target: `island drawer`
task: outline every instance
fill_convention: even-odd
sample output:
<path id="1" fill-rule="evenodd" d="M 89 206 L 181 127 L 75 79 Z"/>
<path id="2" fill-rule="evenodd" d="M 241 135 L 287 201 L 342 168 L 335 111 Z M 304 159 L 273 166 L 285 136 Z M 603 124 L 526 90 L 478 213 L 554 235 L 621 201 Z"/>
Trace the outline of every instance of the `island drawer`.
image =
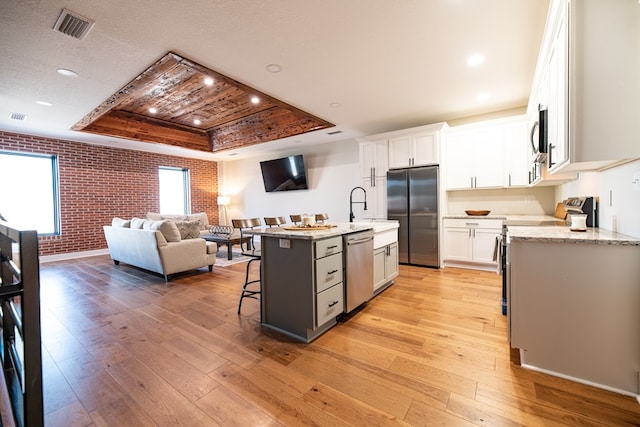
<path id="1" fill-rule="evenodd" d="M 344 312 L 344 292 L 342 283 L 340 283 L 318 294 L 317 293 L 316 306 L 316 313 L 317 325 L 318 327 L 335 318 L 339 315 Z"/>
<path id="2" fill-rule="evenodd" d="M 342 235 L 334 237 L 316 241 L 315 244 L 315 258 L 320 258 L 337 253 L 342 252 Z"/>
<path id="3" fill-rule="evenodd" d="M 343 281 L 343 273 L 342 254 L 338 253 L 322 258 L 315 260 L 316 268 L 316 292 L 320 292 L 334 285 Z"/>

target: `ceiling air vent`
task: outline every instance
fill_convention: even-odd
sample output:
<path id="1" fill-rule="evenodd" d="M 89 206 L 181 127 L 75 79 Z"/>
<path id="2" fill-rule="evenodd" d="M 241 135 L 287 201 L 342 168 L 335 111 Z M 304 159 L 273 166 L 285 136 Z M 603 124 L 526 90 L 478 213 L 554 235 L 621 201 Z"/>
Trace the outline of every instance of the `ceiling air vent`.
<path id="1" fill-rule="evenodd" d="M 335 130 L 337 131 L 333 131 L 326 133 L 329 135 L 334 135 L 342 133 L 342 131 L 340 130 Z"/>
<path id="2" fill-rule="evenodd" d="M 83 39 L 94 25 L 94 21 L 88 19 L 66 9 L 63 9 L 53 28 L 54 30 L 78 39 Z"/>
<path id="3" fill-rule="evenodd" d="M 27 118 L 27 116 L 28 115 L 19 113 L 12 112 L 9 114 L 9 118 L 14 120 L 25 121 Z"/>

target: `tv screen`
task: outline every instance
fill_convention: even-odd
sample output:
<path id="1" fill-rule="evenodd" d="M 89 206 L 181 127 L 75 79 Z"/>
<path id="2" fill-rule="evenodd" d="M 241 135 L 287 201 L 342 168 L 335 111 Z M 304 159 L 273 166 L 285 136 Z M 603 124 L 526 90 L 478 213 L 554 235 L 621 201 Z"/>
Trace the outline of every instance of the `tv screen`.
<path id="1" fill-rule="evenodd" d="M 288 157 L 260 162 L 264 185 L 266 192 L 286 191 L 295 190 L 308 189 L 304 164 L 302 155 L 295 155 Z"/>

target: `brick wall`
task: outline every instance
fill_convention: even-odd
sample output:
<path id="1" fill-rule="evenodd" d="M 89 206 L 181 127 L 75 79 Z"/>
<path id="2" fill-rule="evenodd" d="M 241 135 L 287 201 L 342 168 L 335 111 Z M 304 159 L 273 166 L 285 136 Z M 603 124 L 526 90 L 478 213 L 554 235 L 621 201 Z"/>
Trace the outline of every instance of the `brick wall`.
<path id="1" fill-rule="evenodd" d="M 144 217 L 148 211 L 159 212 L 159 197 L 158 166 L 186 168 L 190 170 L 191 186 L 191 212 L 207 212 L 211 224 L 218 223 L 217 188 L 217 162 L 91 145 L 75 142 L 0 131 L 0 150 L 58 155 L 60 190 L 61 234 L 57 236 L 47 236 L 39 238 L 40 256 L 101 249 L 107 248 L 102 226 L 109 224 L 114 216 L 125 218 Z"/>

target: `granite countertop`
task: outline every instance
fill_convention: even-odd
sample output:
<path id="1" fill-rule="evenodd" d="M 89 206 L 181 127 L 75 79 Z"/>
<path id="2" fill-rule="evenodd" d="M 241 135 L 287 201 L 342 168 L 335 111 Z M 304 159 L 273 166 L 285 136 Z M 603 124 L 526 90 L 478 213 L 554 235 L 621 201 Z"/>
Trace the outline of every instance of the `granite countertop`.
<path id="1" fill-rule="evenodd" d="M 613 245 L 628 246 L 640 246 L 640 239 L 600 228 L 587 228 L 585 232 L 577 231 L 571 231 L 570 226 L 508 226 L 508 236 L 510 241 L 530 241 L 548 243 L 564 243 L 587 244 Z"/>
<path id="2" fill-rule="evenodd" d="M 471 219 L 475 220 L 480 219 L 490 219 L 511 220 L 534 221 L 540 221 L 557 220 L 559 219 L 551 215 L 522 215 L 518 214 L 514 215 L 510 214 L 499 214 L 483 216 L 472 216 L 465 214 L 453 214 L 449 215 L 444 215 L 443 218 L 456 219 Z"/>
<path id="3" fill-rule="evenodd" d="M 284 227 L 276 227 L 248 230 L 242 232 L 245 234 L 251 234 L 263 237 L 272 237 L 290 239 L 315 240 L 338 236 L 361 231 L 373 230 L 372 223 L 358 222 L 360 223 L 342 223 L 326 224 L 334 226 L 327 229 L 306 229 L 302 228 L 294 230 L 288 229 Z"/>
<path id="4" fill-rule="evenodd" d="M 444 215 L 443 218 L 448 219 L 471 219 L 475 220 L 490 219 L 497 219 L 504 220 L 508 217 L 505 215 L 491 215 L 491 214 L 483 216 L 473 216 L 465 214 L 453 214 L 449 215 Z"/>

